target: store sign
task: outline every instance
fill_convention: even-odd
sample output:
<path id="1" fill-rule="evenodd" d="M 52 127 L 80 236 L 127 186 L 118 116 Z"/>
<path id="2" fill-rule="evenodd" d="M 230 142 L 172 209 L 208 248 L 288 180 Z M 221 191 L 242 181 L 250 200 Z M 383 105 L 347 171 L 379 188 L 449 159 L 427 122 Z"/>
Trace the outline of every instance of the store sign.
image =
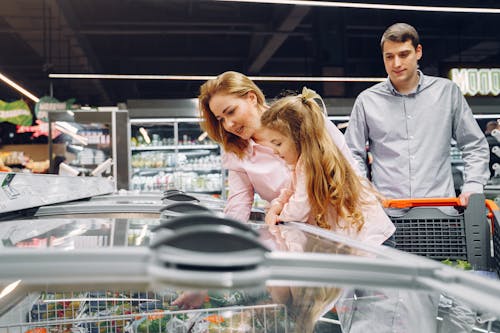
<path id="1" fill-rule="evenodd" d="M 72 99 L 62 102 L 52 97 L 48 96 L 43 96 L 45 97 L 40 98 L 39 102 L 36 103 L 35 108 L 35 114 L 38 119 L 47 122 L 48 120 L 48 111 L 65 111 L 71 109 L 73 103 L 74 103 L 75 99 Z"/>
<path id="2" fill-rule="evenodd" d="M 0 122 L 9 122 L 13 124 L 19 125 L 23 125 L 27 126 L 32 124 L 32 114 L 30 109 L 26 102 L 22 100 L 15 101 L 10 103 L 0 100 Z"/>
<path id="3" fill-rule="evenodd" d="M 454 82 L 459 86 L 463 94 L 471 96 L 480 95 L 489 95 L 498 96 L 500 93 L 500 68 L 484 68 L 480 69 L 468 68 L 453 68 L 450 73 L 451 79 Z"/>

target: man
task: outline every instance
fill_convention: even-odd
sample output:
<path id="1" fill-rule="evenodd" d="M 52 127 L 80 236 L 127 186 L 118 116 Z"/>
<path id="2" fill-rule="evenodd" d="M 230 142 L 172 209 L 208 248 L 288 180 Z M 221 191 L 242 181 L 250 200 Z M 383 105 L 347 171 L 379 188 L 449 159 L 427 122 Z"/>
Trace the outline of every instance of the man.
<path id="1" fill-rule="evenodd" d="M 458 148 L 463 152 L 464 168 L 464 185 L 459 197 L 465 206 L 471 193 L 482 193 L 489 176 L 488 164 L 489 154 L 487 142 L 459 88 L 449 80 L 442 78 L 427 76 L 418 70 L 418 62 L 422 56 L 422 49 L 417 31 L 409 24 L 397 23 L 388 28 L 384 33 L 380 42 L 385 68 L 389 79 L 362 92 L 356 100 L 345 135 L 347 143 L 361 167 L 366 169 L 366 141 L 373 157 L 372 172 L 372 180 L 377 189 L 388 198 L 455 197 L 450 158 L 450 142 L 452 138 L 456 140 Z"/>
<path id="2" fill-rule="evenodd" d="M 410 25 L 403 23 L 398 23 L 389 27 L 384 33 L 380 41 L 385 68 L 388 75 L 387 80 L 362 92 L 356 100 L 345 136 L 348 145 L 366 175 L 366 143 L 373 157 L 371 178 L 376 188 L 385 196 L 389 198 L 455 197 L 450 152 L 452 138 L 457 142 L 457 147 L 462 151 L 464 163 L 464 184 L 459 197 L 463 205 L 467 205 L 471 193 L 482 193 L 489 176 L 488 162 L 489 158 L 488 144 L 469 107 L 459 88 L 449 80 L 442 78 L 427 76 L 418 70 L 418 62 L 422 57 L 422 49 L 417 31 Z M 475 319 L 475 313 L 455 300 L 449 299 L 453 304 L 444 318 L 440 332 L 471 332 Z M 432 315 L 431 308 L 437 310 L 436 298 L 432 296 L 428 300 L 425 296 L 417 299 L 411 305 L 417 313 L 425 308 L 428 312 L 426 316 Z"/>

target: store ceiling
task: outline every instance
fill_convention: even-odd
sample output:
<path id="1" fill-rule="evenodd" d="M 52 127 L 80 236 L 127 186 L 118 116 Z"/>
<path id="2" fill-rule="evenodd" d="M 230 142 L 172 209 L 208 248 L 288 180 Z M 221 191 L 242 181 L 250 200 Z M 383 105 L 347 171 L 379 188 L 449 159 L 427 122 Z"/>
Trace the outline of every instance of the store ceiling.
<path id="1" fill-rule="evenodd" d="M 383 10 L 349 9 L 269 4 L 250 4 L 201 0 L 2 0 L 0 8 L 0 72 L 16 81 L 39 97 L 50 94 L 49 73 L 155 74 L 174 75 L 215 75 L 227 70 L 236 70 L 252 75 L 309 76 L 361 76 L 380 77 L 385 75 L 378 45 L 381 34 L 388 25 L 400 21 L 414 25 L 420 31 L 424 52 L 420 67 L 428 74 L 444 76 L 450 68 L 461 64 L 474 67 L 500 67 L 500 14 L 460 14 Z M 52 80 L 53 95 L 61 100 L 74 97 L 79 104 L 112 105 L 132 99 L 195 98 L 201 81 L 75 80 Z M 371 83 L 332 84 L 307 83 L 327 97 L 354 97 Z M 259 83 L 267 96 L 274 97 L 284 89 L 299 89 L 304 82 Z M 500 8 L 497 0 L 453 1 L 454 6 Z M 18 99 L 20 95 L 0 82 L 0 99 L 6 101 Z M 451 5 L 448 1 L 414 0 L 415 5 Z M 400 4 L 413 4 L 401 0 Z M 370 1 L 377 4 L 385 1 Z"/>

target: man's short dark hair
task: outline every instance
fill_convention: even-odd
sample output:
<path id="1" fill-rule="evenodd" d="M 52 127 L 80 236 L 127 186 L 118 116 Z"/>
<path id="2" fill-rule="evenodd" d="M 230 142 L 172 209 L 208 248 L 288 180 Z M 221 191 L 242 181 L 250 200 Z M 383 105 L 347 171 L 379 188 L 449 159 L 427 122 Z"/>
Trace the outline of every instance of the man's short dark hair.
<path id="1" fill-rule="evenodd" d="M 416 49 L 419 44 L 419 37 L 418 33 L 414 27 L 408 24 L 404 23 L 396 23 L 387 28 L 382 37 L 380 42 L 380 46 L 383 51 L 384 42 L 388 40 L 394 42 L 398 42 L 403 43 L 411 39 L 412 44 Z"/>

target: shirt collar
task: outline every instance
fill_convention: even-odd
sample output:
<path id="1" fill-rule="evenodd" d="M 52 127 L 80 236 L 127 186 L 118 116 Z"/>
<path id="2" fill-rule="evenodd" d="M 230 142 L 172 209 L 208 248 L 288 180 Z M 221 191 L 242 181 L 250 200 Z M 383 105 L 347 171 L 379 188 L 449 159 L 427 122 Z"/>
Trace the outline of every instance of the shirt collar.
<path id="1" fill-rule="evenodd" d="M 256 150 L 262 150 L 266 151 L 266 150 L 272 153 L 273 153 L 273 150 L 269 147 L 263 145 L 256 142 L 251 138 L 248 141 L 249 144 L 248 145 L 246 149 L 246 151 L 248 156 L 252 156 L 255 154 Z"/>
<path id="2" fill-rule="evenodd" d="M 421 89 L 422 84 L 423 86 L 424 80 L 424 75 L 420 70 L 416 70 L 419 76 L 419 81 L 415 89 L 412 91 L 404 95 L 398 92 L 390 80 L 389 75 L 386 80 L 386 85 L 390 93 L 396 96 L 405 96 L 414 95 L 418 93 Z"/>
<path id="3" fill-rule="evenodd" d="M 253 155 L 255 148 L 258 144 L 251 138 L 247 141 L 249 141 L 249 143 L 247 147 L 247 151 L 250 156 Z"/>

